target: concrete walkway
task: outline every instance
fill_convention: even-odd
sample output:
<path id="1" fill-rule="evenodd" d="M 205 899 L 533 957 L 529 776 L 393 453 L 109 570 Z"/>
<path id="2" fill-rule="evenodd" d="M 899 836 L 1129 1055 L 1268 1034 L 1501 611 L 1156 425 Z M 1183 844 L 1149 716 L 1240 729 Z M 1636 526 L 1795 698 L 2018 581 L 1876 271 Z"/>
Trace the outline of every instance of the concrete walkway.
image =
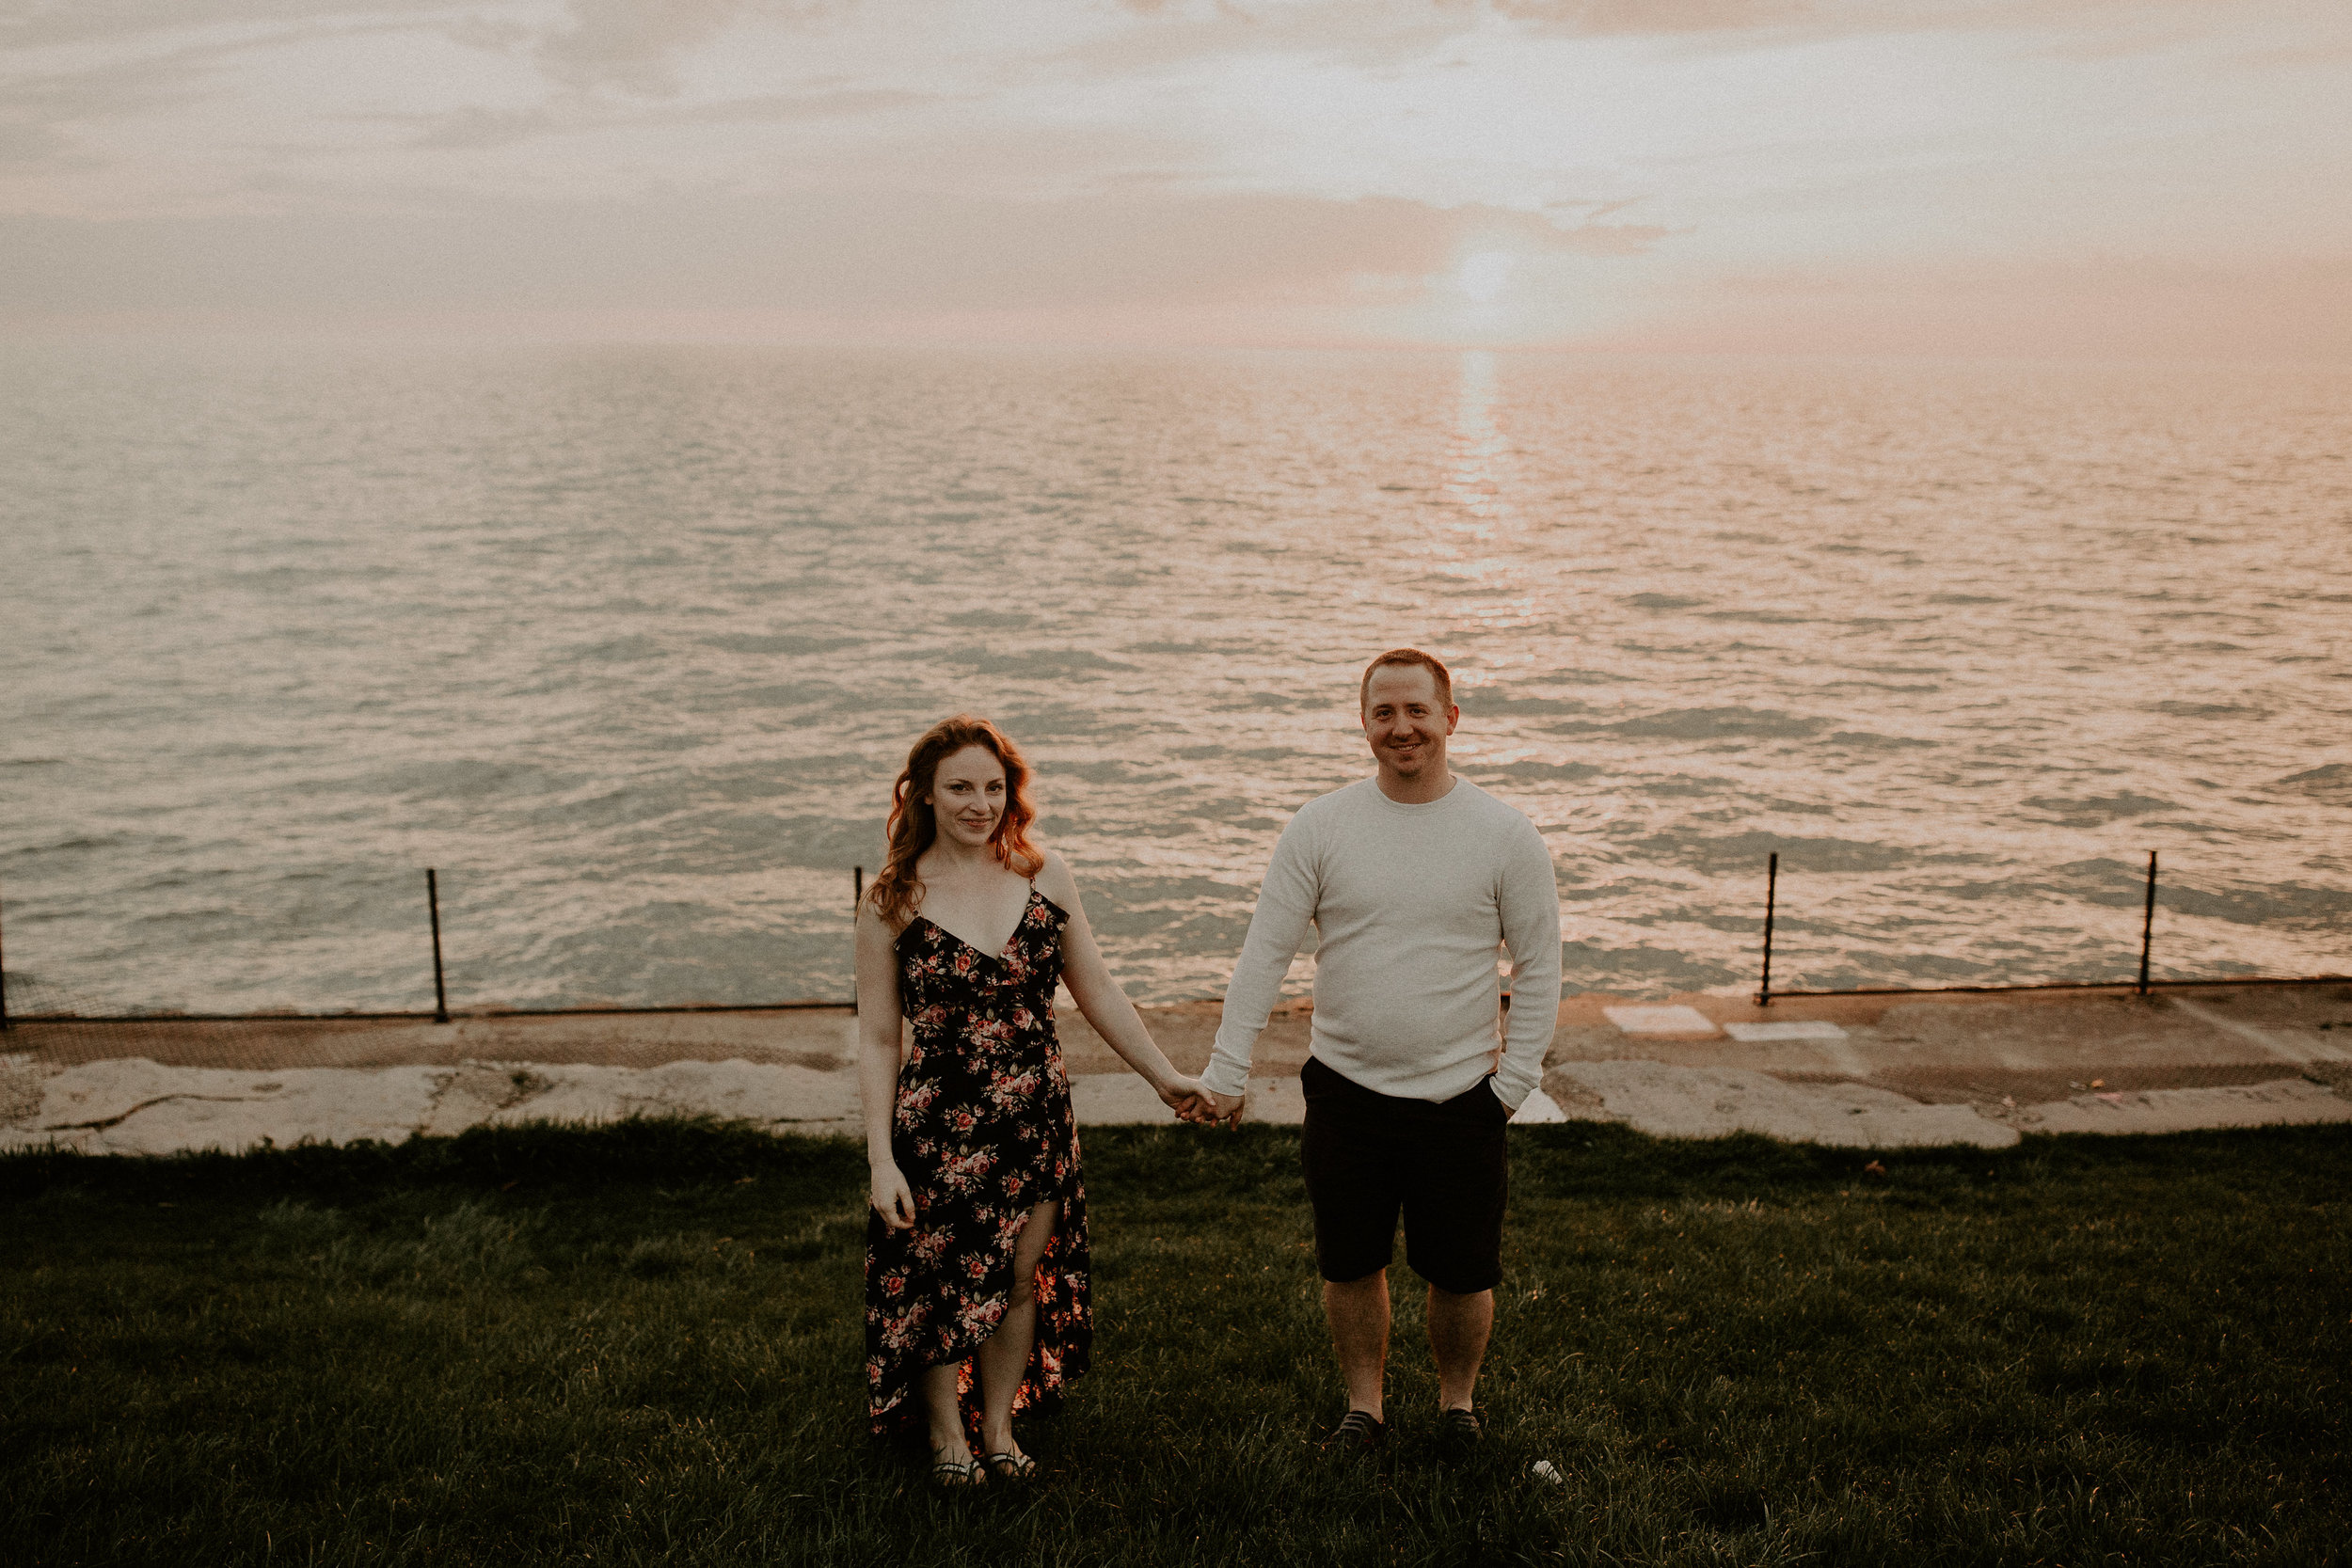
<path id="1" fill-rule="evenodd" d="M 2352 985 L 2187 991 L 2141 999 L 2121 991 L 1782 1001 L 1764 1010 L 1740 1000 L 1694 995 L 1660 1003 L 1585 995 L 1565 1001 L 1542 1090 L 1520 1110 L 1518 1121 L 1600 1120 L 1676 1138 L 1746 1132 L 1838 1147 L 2010 1146 L 2026 1132 L 2159 1132 L 2195 1128 L 2352 1121 Z M 636 1115 L 714 1115 L 779 1130 L 856 1135 L 859 1129 L 851 1018 L 842 1008 L 749 1012 L 458 1019 L 48 1022 L 19 1024 L 0 1058 L 0 1150 L 56 1145 L 95 1152 L 146 1153 L 408 1136 L 530 1120 L 602 1121 Z M 1088 1125 L 1164 1122 L 1169 1115 L 1079 1019 L 1060 1023 L 1078 1117 Z M 1311 1017 L 1299 1005 L 1279 1013 L 1261 1044 L 1250 1114 L 1255 1120 L 1295 1124 Z M 1185 1071 L 1204 1065 L 1218 1017 L 1215 1003 L 1145 1009 L 1155 1037 Z"/>

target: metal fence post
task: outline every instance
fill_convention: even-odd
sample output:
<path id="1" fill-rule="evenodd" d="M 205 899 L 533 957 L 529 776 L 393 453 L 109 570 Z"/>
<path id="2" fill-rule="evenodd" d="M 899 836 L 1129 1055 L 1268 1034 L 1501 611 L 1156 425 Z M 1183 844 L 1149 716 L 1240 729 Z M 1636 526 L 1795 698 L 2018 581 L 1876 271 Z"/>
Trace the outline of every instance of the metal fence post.
<path id="1" fill-rule="evenodd" d="M 1771 1001 L 1770 982 L 1772 941 L 1776 898 L 1777 851 L 1768 855 L 1768 894 L 1763 930 L 1761 982 L 1755 1000 L 1759 1006 L 1768 1006 Z"/>
<path id="2" fill-rule="evenodd" d="M 436 869 L 427 868 L 428 899 L 431 924 L 436 997 L 435 1022 L 445 1023 L 452 1022 L 446 1005 L 440 926 L 437 906 L 437 880 Z"/>
<path id="3" fill-rule="evenodd" d="M 852 909 L 853 929 L 853 942 L 855 920 L 863 903 L 864 871 L 862 864 L 853 869 L 853 904 Z M 850 1006 L 854 1016 L 858 1008 L 858 994 L 853 945 L 853 956 Z"/>
<path id="4" fill-rule="evenodd" d="M 2143 938 L 2138 969 L 2137 994 L 2144 997 L 2150 993 L 2150 963 L 2153 912 L 2155 908 L 2157 873 L 2157 852 L 2152 849 L 2149 854 L 2143 923 Z"/>

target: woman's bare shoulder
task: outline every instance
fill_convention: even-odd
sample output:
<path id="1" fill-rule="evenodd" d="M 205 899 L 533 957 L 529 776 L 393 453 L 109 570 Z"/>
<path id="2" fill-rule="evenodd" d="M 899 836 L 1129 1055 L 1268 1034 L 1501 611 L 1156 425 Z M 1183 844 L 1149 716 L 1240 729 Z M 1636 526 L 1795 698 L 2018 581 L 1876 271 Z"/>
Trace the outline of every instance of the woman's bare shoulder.
<path id="1" fill-rule="evenodd" d="M 913 921 L 915 911 L 911 910 L 896 917 L 884 914 L 874 895 L 869 891 L 858 906 L 854 926 L 859 932 L 878 935 L 895 942 Z"/>
<path id="2" fill-rule="evenodd" d="M 1039 846 L 1043 863 L 1034 879 L 1037 887 L 1045 896 L 1065 909 L 1071 908 L 1076 895 L 1076 886 L 1073 874 L 1059 852 L 1048 847 Z"/>

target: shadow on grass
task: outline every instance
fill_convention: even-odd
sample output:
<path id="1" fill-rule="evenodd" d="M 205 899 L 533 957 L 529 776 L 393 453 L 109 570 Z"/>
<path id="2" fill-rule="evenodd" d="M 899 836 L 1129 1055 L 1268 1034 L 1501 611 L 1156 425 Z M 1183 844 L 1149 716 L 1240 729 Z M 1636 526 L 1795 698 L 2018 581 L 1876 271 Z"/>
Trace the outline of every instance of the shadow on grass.
<path id="1" fill-rule="evenodd" d="M 1044 1465 L 1041 1484 L 933 1497 L 910 1457 L 862 1436 L 863 1150 L 705 1123 L 646 1120 L 594 1129 L 525 1127 L 385 1145 L 141 1161 L 32 1153 L 1 1158 L 0 1490 L 11 1520 L 0 1556 L 42 1562 L 428 1561 L 1385 1562 L 2326 1562 L 2341 1552 L 2352 1135 L 2328 1128 L 2130 1140 L 2031 1140 L 2015 1150 L 1857 1154 L 1745 1139 L 1674 1144 L 1596 1125 L 1514 1130 L 1513 1207 L 1496 1338 L 1481 1391 L 1490 1437 L 1472 1463 L 1448 1466 L 1430 1448 L 1435 1391 L 1409 1275 L 1400 1265 L 1390 1451 L 1376 1467 L 1328 1465 L 1315 1445 L 1339 1412 L 1291 1130 L 1096 1129 L 1086 1139 L 1096 1247 L 1097 1370 L 1024 1436 Z"/>

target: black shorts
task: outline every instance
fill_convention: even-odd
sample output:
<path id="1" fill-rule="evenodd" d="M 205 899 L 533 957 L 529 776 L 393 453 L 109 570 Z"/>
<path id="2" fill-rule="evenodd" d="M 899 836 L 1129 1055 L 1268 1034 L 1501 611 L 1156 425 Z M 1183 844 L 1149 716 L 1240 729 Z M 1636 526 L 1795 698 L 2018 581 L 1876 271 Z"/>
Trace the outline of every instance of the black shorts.
<path id="1" fill-rule="evenodd" d="M 1507 1126 L 1511 1114 L 1485 1078 L 1444 1103 L 1387 1096 L 1360 1086 L 1311 1055 L 1300 1073 L 1306 1106 L 1301 1155 L 1314 1218 L 1318 1268 L 1326 1280 L 1346 1282 L 1364 1278 L 1390 1264 L 1400 1211 L 1405 1221 L 1407 1262 L 1428 1283 L 1452 1293 L 1471 1295 L 1499 1283 L 1502 1227 L 1507 1196 Z"/>

